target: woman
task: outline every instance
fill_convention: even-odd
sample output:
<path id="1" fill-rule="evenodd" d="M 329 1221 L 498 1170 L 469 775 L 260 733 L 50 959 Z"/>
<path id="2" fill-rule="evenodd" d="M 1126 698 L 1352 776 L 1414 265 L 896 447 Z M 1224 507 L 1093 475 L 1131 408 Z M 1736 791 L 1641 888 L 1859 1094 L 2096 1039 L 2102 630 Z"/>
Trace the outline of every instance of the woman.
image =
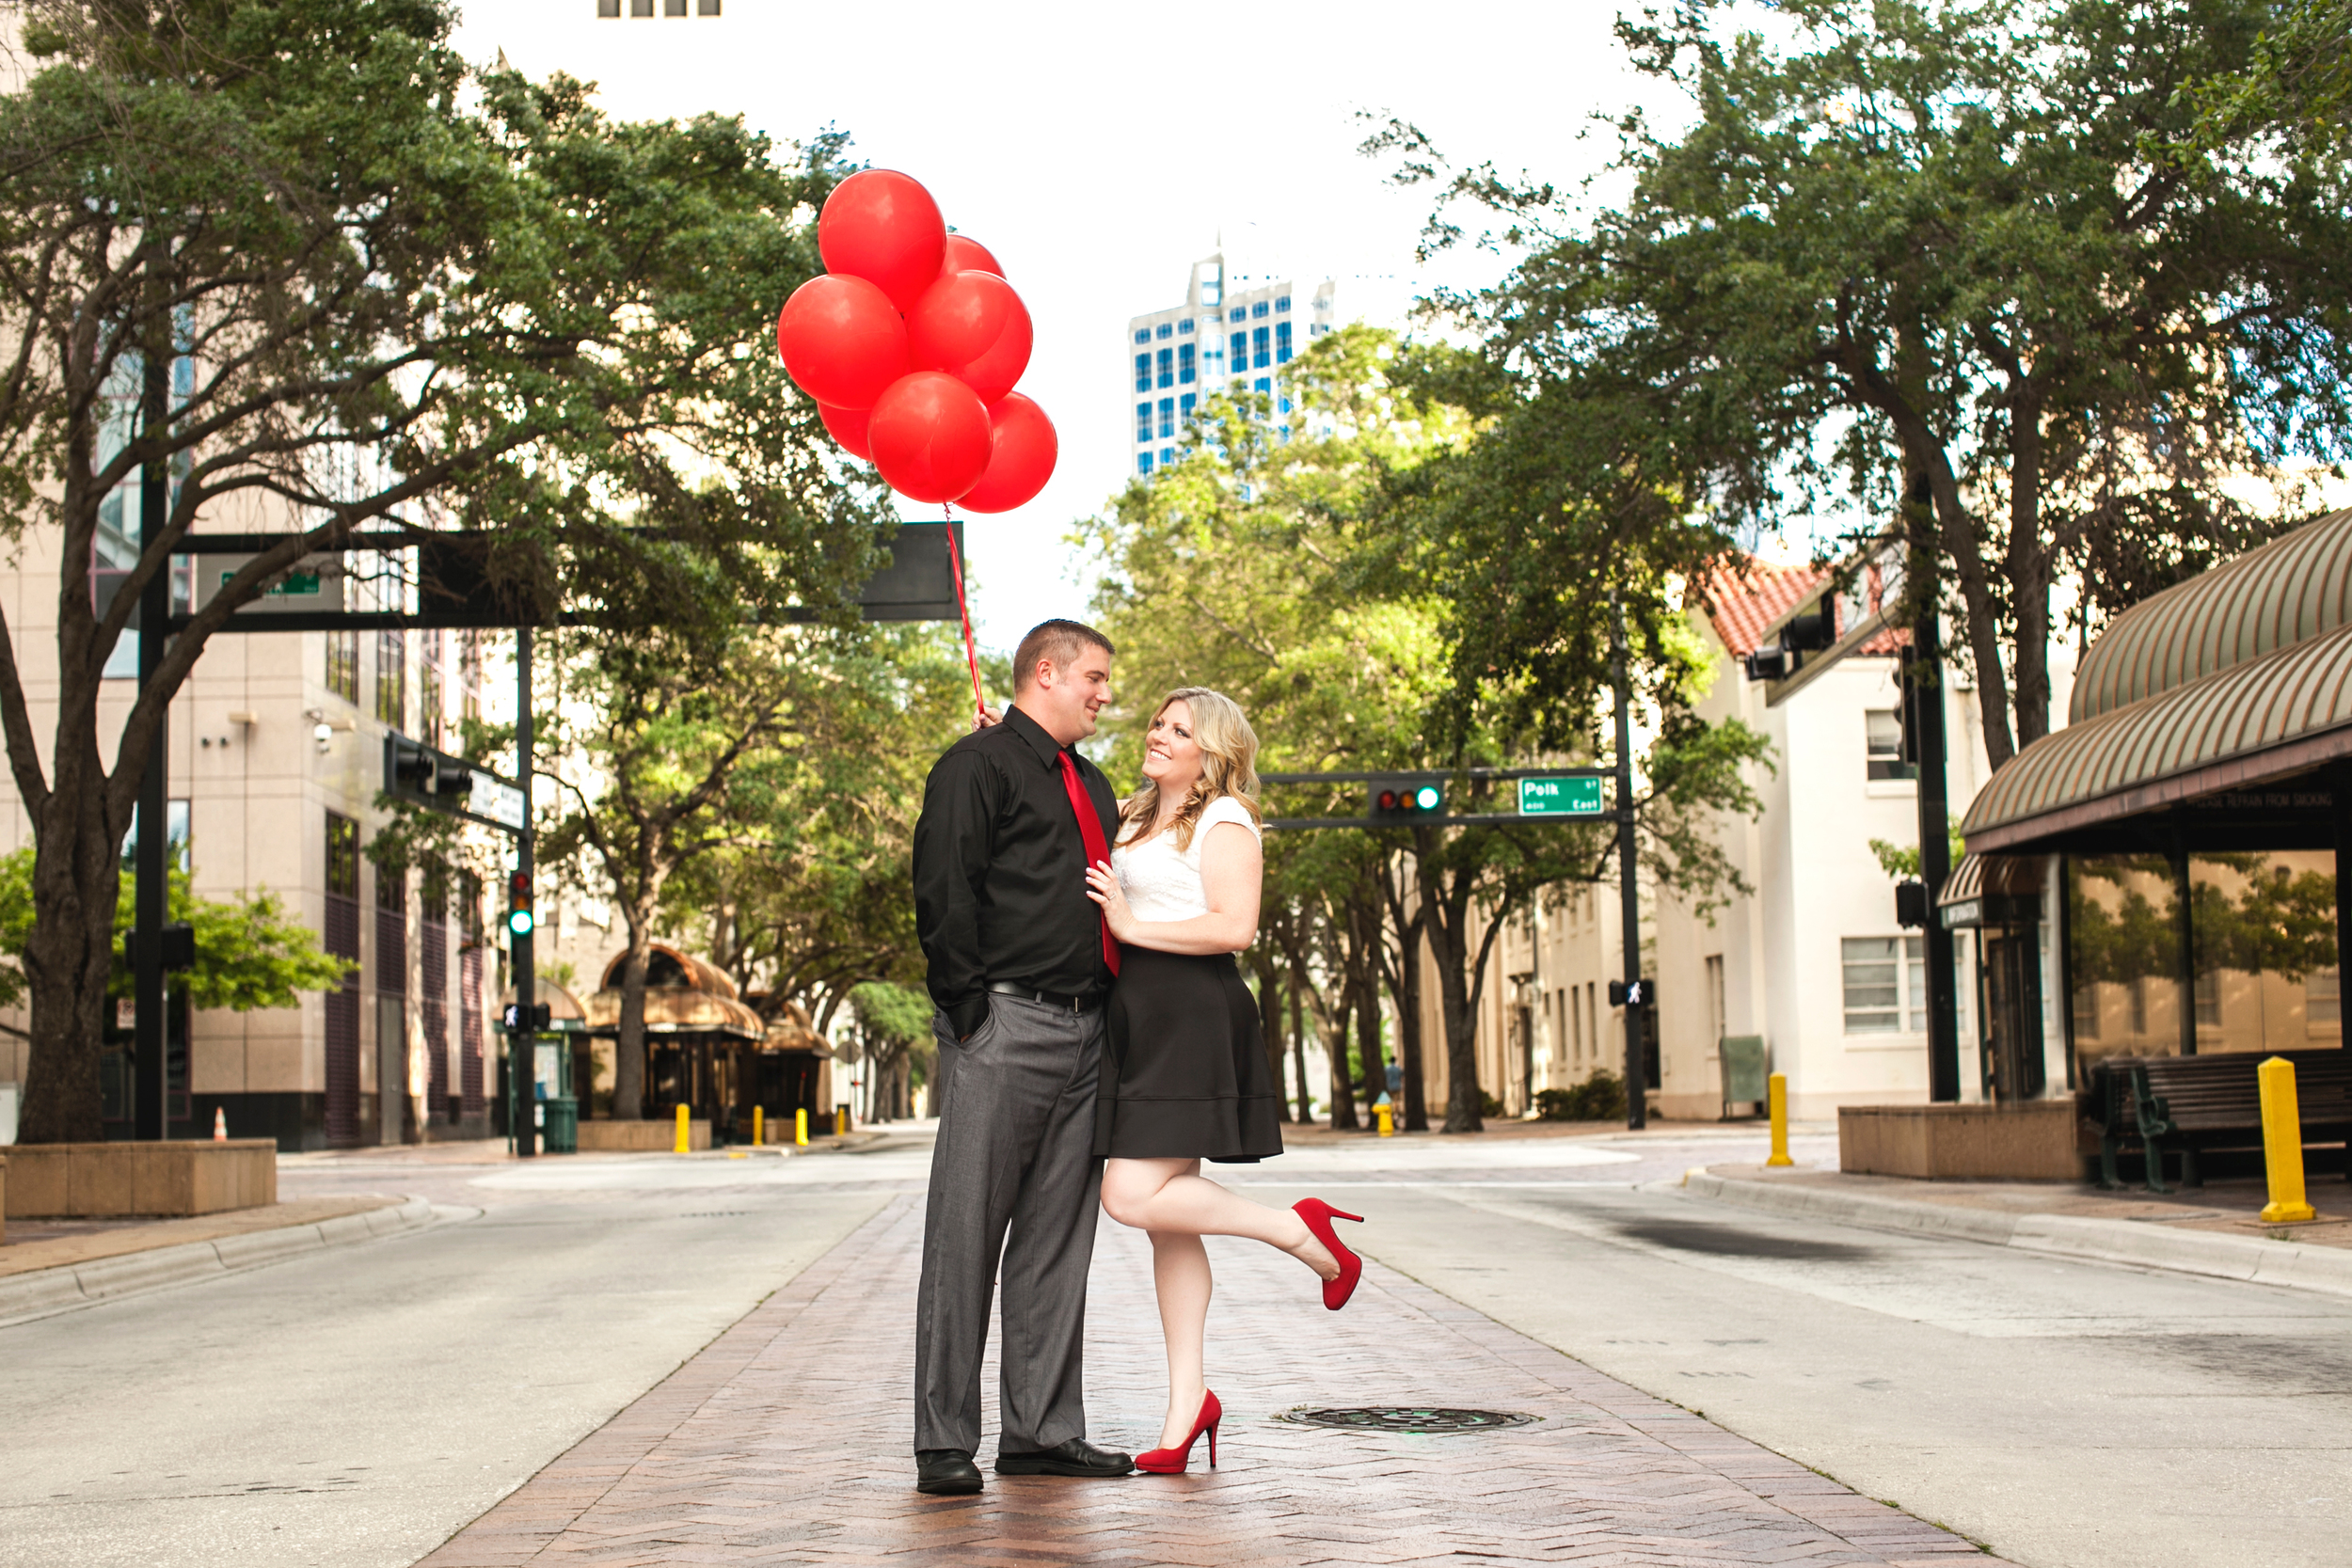
<path id="1" fill-rule="evenodd" d="M 1332 1233 L 1333 1218 L 1359 1219 L 1310 1197 L 1285 1212 L 1253 1204 L 1200 1175 L 1200 1162 L 1250 1163 L 1281 1152 L 1279 1091 L 1269 1068 L 1255 1004 L 1232 957 L 1255 938 L 1263 863 L 1254 768 L 1257 739 L 1237 705 L 1207 688 L 1183 688 L 1165 698 L 1149 727 L 1142 787 L 1125 802 L 1112 860 L 1089 868 L 1089 887 L 1122 953 L 1105 1020 L 1114 1064 L 1098 1101 L 1096 1154 L 1105 1159 L 1101 1202 L 1114 1220 L 1149 1232 L 1168 1363 L 1169 1398 L 1158 1449 L 1136 1456 L 1140 1470 L 1181 1474 L 1195 1440 L 1206 1432 L 1212 1466 L 1221 1405 L 1205 1385 L 1203 1336 L 1213 1282 L 1202 1235 L 1232 1235 L 1259 1240 L 1296 1257 L 1324 1280 L 1324 1304 L 1335 1311 L 1348 1301 L 1361 1263 Z"/>

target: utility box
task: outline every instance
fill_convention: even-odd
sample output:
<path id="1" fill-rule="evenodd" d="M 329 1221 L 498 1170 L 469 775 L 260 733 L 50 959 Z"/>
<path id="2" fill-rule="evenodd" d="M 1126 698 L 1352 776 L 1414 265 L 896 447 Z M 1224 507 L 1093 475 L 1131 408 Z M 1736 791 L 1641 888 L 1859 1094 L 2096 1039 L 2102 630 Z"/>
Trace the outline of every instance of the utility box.
<path id="1" fill-rule="evenodd" d="M 1724 1117 L 1728 1119 L 1735 1104 L 1761 1104 L 1766 1101 L 1769 1057 L 1762 1036 L 1725 1037 L 1718 1042 L 1723 1088 Z"/>

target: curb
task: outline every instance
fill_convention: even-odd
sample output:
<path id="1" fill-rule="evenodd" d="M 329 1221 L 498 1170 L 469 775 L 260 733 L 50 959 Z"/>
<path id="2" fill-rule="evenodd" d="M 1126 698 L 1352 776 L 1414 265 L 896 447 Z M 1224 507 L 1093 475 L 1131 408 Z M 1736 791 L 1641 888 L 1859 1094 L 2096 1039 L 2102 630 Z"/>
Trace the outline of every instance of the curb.
<path id="1" fill-rule="evenodd" d="M 1694 1169 L 1684 1178 L 1683 1188 L 1695 1196 L 1789 1216 L 1963 1240 L 2055 1256 L 2232 1279 L 2352 1298 L 2352 1250 L 2173 1228 L 2157 1223 L 2032 1213 L 2013 1214 L 1764 1181 L 1728 1179 Z"/>
<path id="2" fill-rule="evenodd" d="M 422 1198 L 412 1198 L 401 1204 L 318 1222 L 121 1255 L 82 1264 L 63 1265 L 0 1279 L 0 1328 L 143 1291 L 253 1269 L 298 1256 L 422 1227 L 435 1222 L 434 1205 Z"/>

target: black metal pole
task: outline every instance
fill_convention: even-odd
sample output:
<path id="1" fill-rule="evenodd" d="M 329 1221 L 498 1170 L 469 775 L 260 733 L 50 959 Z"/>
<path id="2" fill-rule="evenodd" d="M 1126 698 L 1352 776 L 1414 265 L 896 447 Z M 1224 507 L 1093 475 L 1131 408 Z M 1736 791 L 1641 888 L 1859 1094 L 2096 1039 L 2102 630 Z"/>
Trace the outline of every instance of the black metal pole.
<path id="1" fill-rule="evenodd" d="M 1956 971 L 1951 934 L 1941 923 L 1938 900 L 1950 873 L 1947 750 L 1938 610 L 1931 583 L 1927 601 L 1914 630 L 1912 656 L 1906 662 L 1906 701 L 1911 705 L 1915 764 L 1921 879 L 1926 889 L 1927 917 L 1922 928 L 1927 994 L 1931 1101 L 1953 1102 L 1961 1098 Z"/>
<path id="2" fill-rule="evenodd" d="M 1636 833 L 1631 763 L 1630 695 L 1626 636 L 1620 594 L 1612 590 L 1612 671 L 1614 703 L 1617 845 L 1620 869 L 1624 974 L 1628 997 L 1625 1008 L 1625 1077 L 1628 1128 L 1640 1131 L 1646 1123 L 1646 1083 L 1644 1012 L 1650 999 L 1636 995 L 1635 984 L 1641 977 L 1640 925 L 1638 901 Z"/>
<path id="3" fill-rule="evenodd" d="M 168 915 L 167 705 L 158 705 L 138 797 L 135 854 L 134 985 L 135 1028 L 133 1136 L 142 1141 L 167 1137 L 167 1025 L 161 933 Z M 139 602 L 137 649 L 138 689 L 143 696 L 151 691 L 165 656 L 171 574 L 167 561 L 147 582 Z M 139 498 L 142 557 L 164 534 L 168 500 L 168 467 L 160 451 L 142 467 Z M 140 430 L 151 436 L 161 431 L 168 418 L 168 357 L 151 350 L 144 356 Z"/>
<path id="4" fill-rule="evenodd" d="M 516 628 L 517 713 L 516 741 L 517 777 L 524 793 L 524 820 L 517 837 L 517 867 L 525 887 L 531 889 L 532 931 L 520 935 L 509 929 L 516 994 L 522 1026 L 511 1033 L 509 1042 L 509 1075 L 512 1099 L 510 1120 L 517 1157 L 535 1157 L 535 975 L 534 954 L 536 913 L 533 835 L 531 816 L 532 768 L 532 627 L 525 626 Z"/>

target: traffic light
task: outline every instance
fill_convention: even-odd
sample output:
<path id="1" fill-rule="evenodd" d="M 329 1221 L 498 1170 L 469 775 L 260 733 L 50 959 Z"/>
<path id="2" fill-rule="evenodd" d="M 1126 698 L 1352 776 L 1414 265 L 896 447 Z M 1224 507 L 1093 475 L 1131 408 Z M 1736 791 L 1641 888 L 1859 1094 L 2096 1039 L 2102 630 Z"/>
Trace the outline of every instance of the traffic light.
<path id="1" fill-rule="evenodd" d="M 1428 775 L 1406 774 L 1373 780 L 1368 786 L 1368 816 L 1401 820 L 1428 819 L 1441 815 L 1444 801 L 1443 784 Z"/>
<path id="2" fill-rule="evenodd" d="M 387 793 L 449 807 L 464 807 L 472 790 L 474 769 L 463 760 L 395 735 L 386 736 Z"/>
<path id="3" fill-rule="evenodd" d="M 531 877 L 528 873 L 518 870 L 510 876 L 510 912 L 506 919 L 511 936 L 528 938 L 535 929 Z"/>

